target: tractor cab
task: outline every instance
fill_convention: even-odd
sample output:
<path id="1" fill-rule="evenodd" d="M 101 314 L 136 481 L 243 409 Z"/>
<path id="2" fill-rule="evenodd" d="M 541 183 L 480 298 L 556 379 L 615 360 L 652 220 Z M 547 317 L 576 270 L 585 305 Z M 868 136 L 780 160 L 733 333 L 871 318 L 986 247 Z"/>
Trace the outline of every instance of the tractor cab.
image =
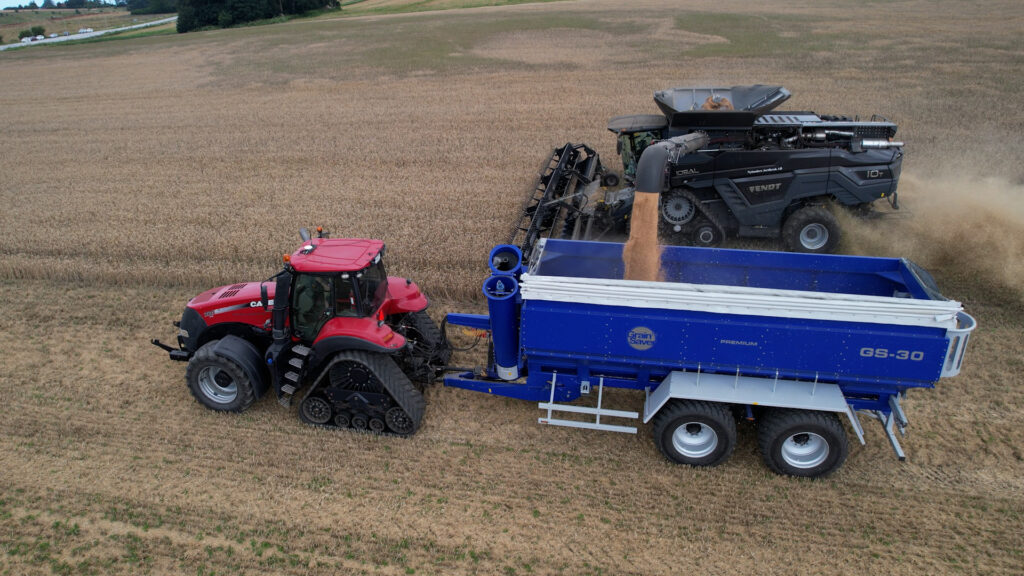
<path id="1" fill-rule="evenodd" d="M 293 334 L 301 341 L 310 343 L 315 341 L 326 323 L 335 318 L 371 318 L 378 315 L 388 298 L 388 278 L 383 262 L 384 244 L 378 240 L 313 238 L 289 257 L 288 268 L 292 275 L 290 317 Z"/>

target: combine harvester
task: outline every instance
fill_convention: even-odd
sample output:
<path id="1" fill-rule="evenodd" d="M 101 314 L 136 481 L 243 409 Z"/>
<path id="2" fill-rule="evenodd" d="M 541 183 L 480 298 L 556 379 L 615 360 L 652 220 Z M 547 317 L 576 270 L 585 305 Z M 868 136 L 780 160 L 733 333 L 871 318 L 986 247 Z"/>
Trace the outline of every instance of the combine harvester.
<path id="1" fill-rule="evenodd" d="M 635 434 L 636 426 L 608 423 L 608 419 L 653 421 L 654 442 L 672 462 L 709 467 L 726 461 L 735 449 L 737 417 L 756 421 L 760 448 L 767 466 L 779 474 L 819 478 L 837 470 L 846 458 L 849 449 L 842 421 L 847 420 L 861 444 L 864 440 L 858 412 L 878 418 L 899 459 L 905 459 L 896 435 L 908 425 L 901 404 L 909 388 L 931 388 L 939 378 L 958 375 L 974 321 L 957 302 L 942 298 L 929 275 L 910 261 L 899 259 L 679 247 L 663 247 L 663 282 L 623 281 L 623 244 L 540 239 L 525 266 L 518 247 L 504 244 L 491 251 L 491 275 L 482 286 L 489 303 L 489 315 L 448 314 L 446 323 L 491 331 L 494 351 L 486 371 L 445 376 L 445 385 L 541 403 L 540 423 Z M 642 412 L 607 409 L 602 393 L 607 386 L 644 391 Z M 566 404 L 586 395 L 596 395 L 596 407 Z M 583 415 L 594 420 L 560 419 L 557 413 Z"/>
<path id="2" fill-rule="evenodd" d="M 902 165 L 904 143 L 894 140 L 898 125 L 878 115 L 867 120 L 812 112 L 776 110 L 791 97 L 783 86 L 753 85 L 726 87 L 682 87 L 654 92 L 654 101 L 662 113 L 619 116 L 609 120 L 608 129 L 616 135 L 626 187 L 618 189 L 619 177 L 604 166 L 598 155 L 590 146 L 568 144 L 553 151 L 522 211 L 507 243 L 519 245 L 528 259 L 537 237 L 607 240 L 628 234 L 637 164 L 645 149 L 658 142 L 692 135 L 691 146 L 679 149 L 667 167 L 660 188 L 658 228 L 664 243 L 713 247 L 731 237 L 778 238 L 789 252 L 833 253 L 839 244 L 841 229 L 832 211 L 841 207 L 865 215 L 882 198 L 898 209 L 897 187 Z"/>

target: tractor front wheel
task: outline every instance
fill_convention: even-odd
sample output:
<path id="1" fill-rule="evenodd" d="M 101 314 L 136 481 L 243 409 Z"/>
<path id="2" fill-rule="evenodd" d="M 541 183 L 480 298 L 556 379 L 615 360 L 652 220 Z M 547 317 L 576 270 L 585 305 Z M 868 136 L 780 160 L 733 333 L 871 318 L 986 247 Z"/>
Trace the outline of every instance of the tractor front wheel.
<path id="1" fill-rule="evenodd" d="M 212 410 L 232 412 L 241 412 L 248 408 L 255 400 L 252 383 L 239 364 L 223 356 L 213 353 L 218 340 L 214 340 L 202 346 L 190 360 L 186 372 L 186 381 L 191 394 L 202 404 Z"/>

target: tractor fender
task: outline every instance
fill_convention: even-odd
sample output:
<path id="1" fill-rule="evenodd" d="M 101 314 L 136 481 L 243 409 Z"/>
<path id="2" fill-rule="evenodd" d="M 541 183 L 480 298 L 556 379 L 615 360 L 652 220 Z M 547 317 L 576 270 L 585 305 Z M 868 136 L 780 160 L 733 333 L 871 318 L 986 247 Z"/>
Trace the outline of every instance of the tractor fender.
<path id="1" fill-rule="evenodd" d="M 421 311 L 427 308 L 429 303 L 425 295 L 423 295 L 416 283 L 409 279 L 397 277 L 388 277 L 388 300 L 382 305 L 385 315 L 389 315 Z"/>
<path id="2" fill-rule="evenodd" d="M 219 340 L 213 349 L 213 353 L 237 364 L 246 374 L 252 384 L 256 400 L 266 392 L 268 386 L 263 365 L 263 357 L 253 344 L 237 336 L 227 335 Z"/>
<path id="3" fill-rule="evenodd" d="M 348 336 L 335 336 L 322 339 L 313 344 L 309 365 L 311 369 L 307 374 L 320 374 L 324 362 L 335 357 L 337 353 L 348 350 L 357 350 L 385 354 L 397 354 L 404 346 L 404 339 L 400 334 L 395 334 L 395 338 L 403 338 L 403 347 L 389 348 L 358 337 Z"/>

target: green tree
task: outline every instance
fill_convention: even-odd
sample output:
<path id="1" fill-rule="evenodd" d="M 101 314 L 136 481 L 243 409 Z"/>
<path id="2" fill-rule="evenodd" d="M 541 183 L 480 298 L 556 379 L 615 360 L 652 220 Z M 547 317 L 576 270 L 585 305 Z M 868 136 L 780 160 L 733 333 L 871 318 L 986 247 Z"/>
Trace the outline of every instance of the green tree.
<path id="1" fill-rule="evenodd" d="M 40 36 L 45 34 L 45 28 L 40 25 L 35 25 L 37 26 L 32 26 L 30 31 L 33 36 Z"/>
<path id="2" fill-rule="evenodd" d="M 18 37 L 20 41 L 22 39 L 24 38 L 33 36 L 32 31 L 28 29 L 27 29 L 19 31 Z"/>
<path id="3" fill-rule="evenodd" d="M 44 9 L 54 9 L 55 7 L 53 0 L 44 0 L 41 6 Z"/>

